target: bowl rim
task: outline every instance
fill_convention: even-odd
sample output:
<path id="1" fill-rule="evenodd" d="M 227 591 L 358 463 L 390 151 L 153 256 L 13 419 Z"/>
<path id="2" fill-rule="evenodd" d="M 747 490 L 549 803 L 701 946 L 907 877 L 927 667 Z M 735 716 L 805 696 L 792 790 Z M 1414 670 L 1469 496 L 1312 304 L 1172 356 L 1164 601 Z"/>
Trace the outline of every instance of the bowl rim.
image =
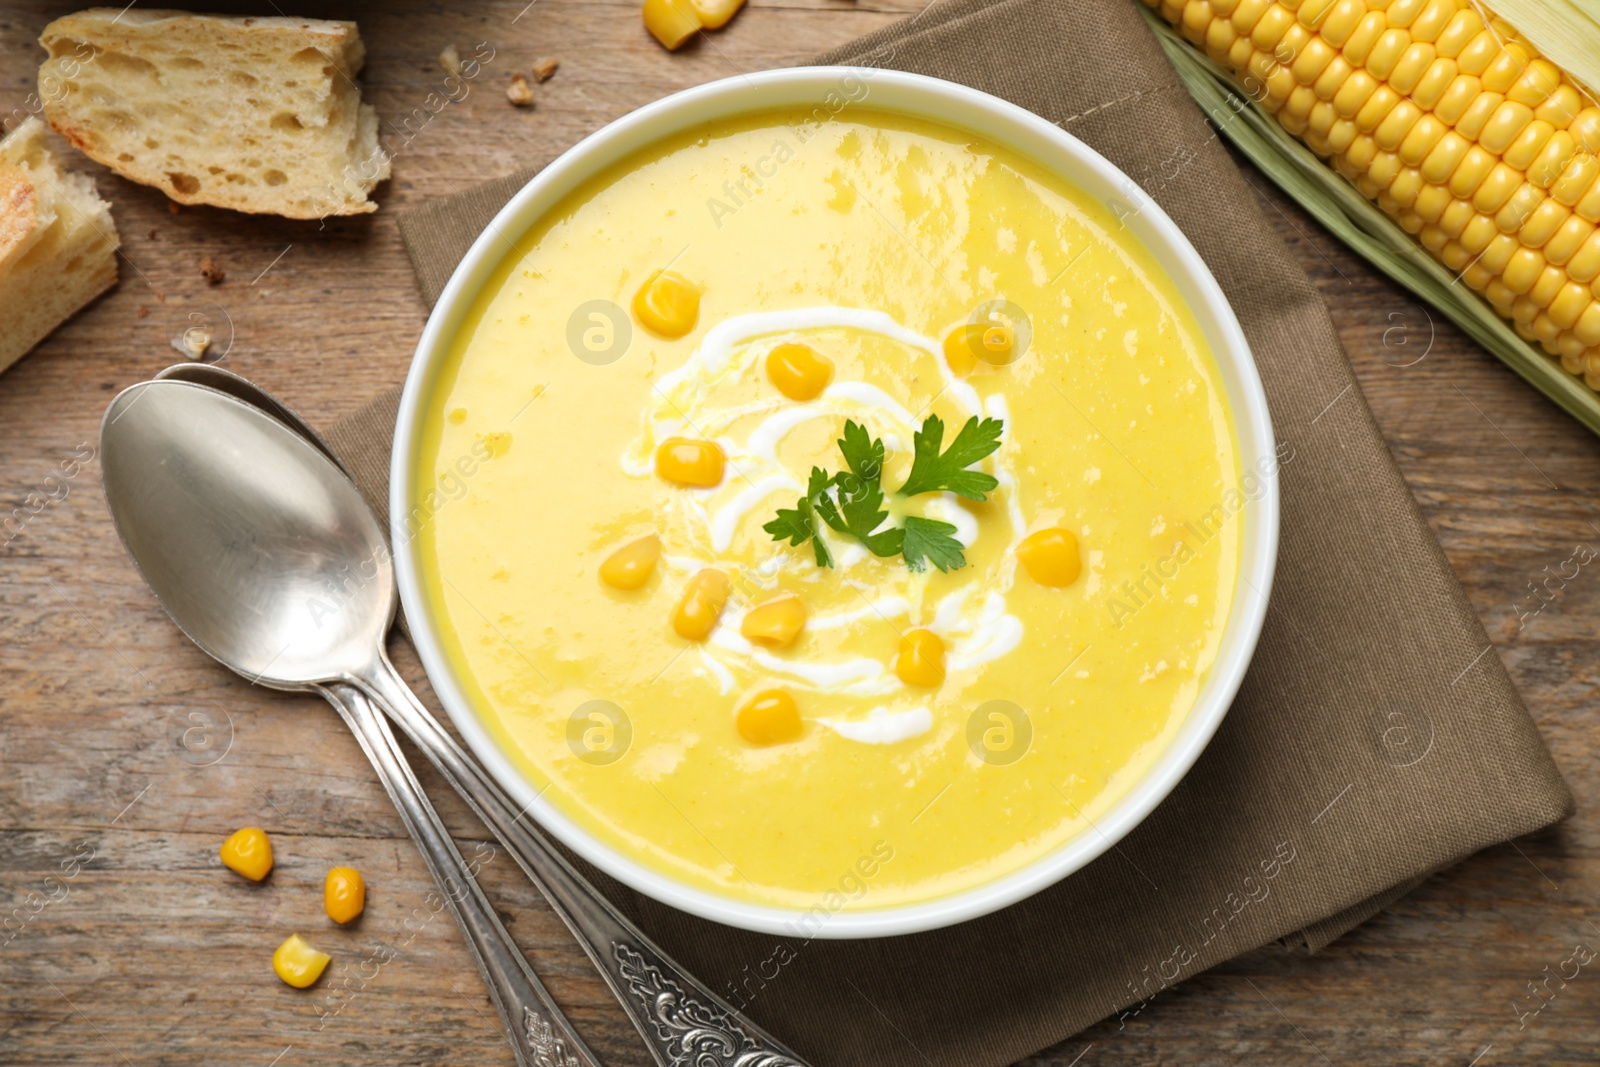
<path id="1" fill-rule="evenodd" d="M 870 67 L 811 66 L 737 75 L 676 92 L 613 121 L 574 145 L 522 187 L 476 238 L 433 307 L 416 347 L 400 401 L 390 468 L 391 537 L 400 598 L 422 663 L 452 722 L 490 773 L 538 824 L 590 863 L 631 888 L 685 912 L 727 925 L 769 934 L 836 939 L 884 937 L 930 930 L 992 913 L 1059 881 L 1108 851 L 1167 797 L 1205 749 L 1238 692 L 1263 625 L 1277 557 L 1280 507 L 1276 471 L 1260 479 L 1261 495 L 1242 504 L 1241 561 L 1230 612 L 1217 655 L 1192 708 L 1164 749 L 1120 798 L 1083 830 L 1045 855 L 992 881 L 924 902 L 857 910 L 827 908 L 815 929 L 806 923 L 820 908 L 798 909 L 742 901 L 687 885 L 614 850 L 561 812 L 503 754 L 454 677 L 420 586 L 416 538 L 406 536 L 423 402 L 461 320 L 510 245 L 582 181 L 638 150 L 687 128 L 738 115 L 791 108 L 855 107 L 915 116 L 974 133 L 1024 156 L 1105 202 L 1174 280 L 1213 351 L 1233 418 L 1241 475 L 1278 453 L 1265 395 L 1247 340 L 1219 284 L 1174 222 L 1133 180 L 1084 143 L 1032 112 L 976 89 L 923 75 Z"/>

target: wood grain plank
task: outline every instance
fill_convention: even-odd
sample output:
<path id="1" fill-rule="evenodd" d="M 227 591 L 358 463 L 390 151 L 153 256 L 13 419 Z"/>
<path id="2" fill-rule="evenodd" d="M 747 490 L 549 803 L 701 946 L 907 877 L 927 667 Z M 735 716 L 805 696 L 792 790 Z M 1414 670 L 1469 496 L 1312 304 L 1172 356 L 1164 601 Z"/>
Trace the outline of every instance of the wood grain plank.
<path id="1" fill-rule="evenodd" d="M 679 87 L 798 61 L 920 9 L 923 0 L 758 0 L 713 40 L 667 56 L 642 33 L 633 2 L 513 0 L 472 4 L 319 5 L 319 14 L 359 18 L 369 50 L 364 82 L 398 153 L 377 215 L 321 225 L 187 208 L 170 215 L 163 197 L 79 160 L 113 202 L 124 245 L 121 283 L 0 380 L 0 1059 L 13 1064 L 511 1063 L 471 961 L 378 784 L 334 714 L 314 700 L 253 689 L 214 666 L 169 624 L 124 555 L 103 505 L 93 448 L 101 412 L 114 391 L 174 361 L 171 337 L 202 321 L 227 345 L 226 364 L 284 395 L 317 423 L 343 417 L 404 371 L 425 317 L 394 222 L 396 212 L 554 154 L 607 121 Z M 1251 171 L 1266 214 L 1324 293 L 1370 405 L 1429 521 L 1580 800 L 1579 815 L 1550 832 L 1488 851 L 1445 873 L 1313 959 L 1262 949 L 1179 986 L 1124 1023 L 1106 1022 L 1028 1061 L 1036 1065 L 1287 1063 L 1355 1065 L 1600 1061 L 1600 983 L 1588 971 L 1550 993 L 1536 1016 L 1528 988 L 1582 943 L 1600 947 L 1600 858 L 1592 806 L 1600 775 L 1592 709 L 1599 665 L 1600 566 L 1535 599 L 1532 589 L 1582 545 L 1600 548 L 1600 443 L 1442 320 L 1362 264 Z M 631 1029 L 570 939 L 503 854 L 484 866 L 483 881 L 556 995 L 609 1064 L 646 1064 Z M 11 0 L 0 13 L 0 116 L 25 106 L 41 54 L 31 39 L 71 4 Z M 282 987 L 268 968 L 269 951 L 292 928 L 337 952 L 329 977 L 308 995 Z M 264 824 L 277 842 L 278 867 L 264 886 L 248 885 L 219 868 L 216 845 L 243 823 Z M 372 887 L 368 913 L 352 930 L 334 930 L 320 914 L 319 879 L 335 861 L 361 866 Z M 422 120 L 415 116 L 444 78 L 434 57 L 449 42 L 468 52 L 485 41 L 495 53 L 466 99 Z M 513 110 L 501 96 L 508 73 L 552 54 L 563 62 L 531 111 Z M 470 848 L 493 848 L 460 802 L 423 768 L 446 821 Z M 206 254 L 226 268 L 227 281 L 213 288 L 198 273 Z M 416 662 L 397 648 L 406 675 L 422 682 Z M 272 14 L 272 3 L 215 8 Z"/>

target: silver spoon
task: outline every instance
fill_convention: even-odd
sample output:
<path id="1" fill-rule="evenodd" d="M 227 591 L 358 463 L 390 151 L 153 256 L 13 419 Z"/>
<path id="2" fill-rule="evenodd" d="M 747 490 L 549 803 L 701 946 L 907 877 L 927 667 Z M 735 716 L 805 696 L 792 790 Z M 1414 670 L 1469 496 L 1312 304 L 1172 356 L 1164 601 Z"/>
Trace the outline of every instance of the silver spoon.
<path id="1" fill-rule="evenodd" d="M 317 671 L 321 650 L 348 657 L 360 647 L 349 626 L 322 626 L 306 606 L 327 595 L 326 582 L 338 574 L 343 549 L 366 544 L 372 517 L 340 515 L 339 503 L 301 475 L 311 462 L 349 484 L 329 459 L 266 413 L 214 389 L 176 380 L 136 385 L 113 399 L 101 428 L 101 451 L 106 495 L 115 524 L 136 564 L 170 615 L 200 647 L 251 680 L 274 688 L 317 691 L 337 707 L 371 761 L 462 928 L 522 1067 L 598 1067 L 599 1061 L 573 1030 L 513 942 L 410 770 L 387 723 L 364 695 L 338 675 Z"/>
<path id="2" fill-rule="evenodd" d="M 241 610 L 231 591 L 195 573 L 209 556 L 203 543 L 162 551 L 145 565 L 146 546 L 123 531 L 128 547 L 177 623 L 206 651 L 246 676 L 285 688 L 313 688 L 348 704 L 363 691 L 378 701 L 455 786 L 550 902 L 589 955 L 663 1067 L 684 1063 L 762 1067 L 805 1067 L 798 1057 L 678 966 L 590 886 L 519 813 L 498 787 L 416 699 L 390 665 L 383 643 L 397 604 L 386 541 L 359 491 L 324 455 L 289 426 L 237 399 L 196 385 L 169 380 L 135 386 L 114 400 L 102 436 L 108 499 L 122 465 L 109 436 L 120 423 L 134 418 L 139 436 L 171 435 L 171 425 L 188 425 L 186 439 L 145 448 L 145 467 L 156 466 L 176 451 L 186 462 L 203 464 L 231 507 L 253 519 L 232 524 L 234 531 L 292 525 L 300 553 L 273 560 L 242 585 L 249 590 L 276 590 L 269 610 Z M 338 589 L 340 605 L 311 626 L 311 600 L 324 605 L 329 585 Z M 146 541 L 165 532 L 161 505 L 145 505 Z M 130 510 L 140 495 L 137 467 L 127 473 Z M 142 410 L 159 396 L 161 410 Z M 268 396 L 268 409 L 284 407 Z M 267 396 L 247 382 L 249 393 Z M 214 496 L 198 495 L 215 508 Z"/>

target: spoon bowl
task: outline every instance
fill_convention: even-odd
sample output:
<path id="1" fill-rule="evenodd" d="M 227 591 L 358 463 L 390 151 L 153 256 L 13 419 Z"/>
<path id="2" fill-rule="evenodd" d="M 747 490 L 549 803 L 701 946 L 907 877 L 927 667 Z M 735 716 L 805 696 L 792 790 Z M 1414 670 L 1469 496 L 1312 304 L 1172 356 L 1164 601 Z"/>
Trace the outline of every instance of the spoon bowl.
<path id="1" fill-rule="evenodd" d="M 396 602 L 394 575 L 385 537 L 359 491 L 326 455 L 264 411 L 211 387 L 178 380 L 160 380 L 131 386 L 111 402 L 101 429 L 105 492 L 117 528 L 137 567 L 173 620 L 203 651 L 259 684 L 281 689 L 306 689 L 318 682 L 355 677 L 372 659 L 392 621 Z"/>
<path id="2" fill-rule="evenodd" d="M 215 364 L 194 361 L 174 364 L 163 369 L 154 376 L 156 380 L 180 380 L 210 387 L 233 396 L 263 411 L 284 424 L 311 443 L 349 475 L 349 470 L 322 438 L 300 415 L 281 400 L 246 378 Z"/>

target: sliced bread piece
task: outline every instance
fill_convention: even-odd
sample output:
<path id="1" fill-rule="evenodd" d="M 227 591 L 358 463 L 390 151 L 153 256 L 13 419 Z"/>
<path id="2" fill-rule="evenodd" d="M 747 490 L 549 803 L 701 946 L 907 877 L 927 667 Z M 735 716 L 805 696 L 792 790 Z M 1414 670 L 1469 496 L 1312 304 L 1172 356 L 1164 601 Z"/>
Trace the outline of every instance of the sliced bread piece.
<path id="1" fill-rule="evenodd" d="M 0 142 L 0 371 L 10 366 L 63 321 L 117 281 L 116 249 L 121 244 L 107 203 L 98 196 L 91 178 L 61 169 L 47 147 L 45 125 L 31 116 Z"/>
<path id="2" fill-rule="evenodd" d="M 65 16 L 47 25 L 39 40 L 51 56 L 40 68 L 40 94 L 48 123 L 85 153 L 128 179 L 160 188 L 176 201 L 301 218 L 366 213 L 377 209 L 367 194 L 390 173 L 390 158 L 378 142 L 378 119 L 354 83 L 365 54 L 355 22 L 278 17 L 227 17 L 173 11 L 100 8 Z"/>

